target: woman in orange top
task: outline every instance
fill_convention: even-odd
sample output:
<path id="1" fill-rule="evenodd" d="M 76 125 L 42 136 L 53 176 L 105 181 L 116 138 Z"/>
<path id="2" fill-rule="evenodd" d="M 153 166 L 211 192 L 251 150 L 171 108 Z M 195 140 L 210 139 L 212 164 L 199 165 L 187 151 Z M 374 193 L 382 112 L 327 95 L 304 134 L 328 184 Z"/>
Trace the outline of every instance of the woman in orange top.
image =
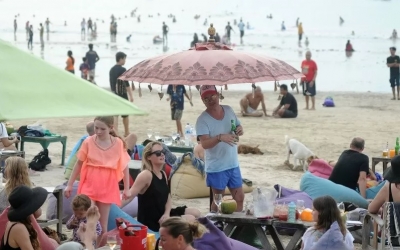
<path id="1" fill-rule="evenodd" d="M 75 60 L 72 55 L 72 51 L 69 51 L 67 52 L 68 58 L 66 62 L 66 67 L 65 69 L 70 72 L 74 74 L 74 66 Z"/>
<path id="2" fill-rule="evenodd" d="M 71 175 L 64 193 L 67 198 L 71 197 L 72 186 L 78 175 L 80 175 L 80 180 L 77 194 L 86 194 L 92 201 L 92 205 L 94 204 L 99 208 L 100 214 L 100 223 L 104 232 L 107 230 L 109 213 L 111 204 L 121 205 L 120 193 L 118 183 L 123 178 L 124 186 L 123 199 L 129 196 L 129 175 L 127 166 L 130 159 L 126 149 L 124 140 L 118 137 L 113 129 L 114 117 L 108 116 L 106 117 L 96 117 L 94 121 L 95 134 L 85 139 L 77 155 L 78 160 Z"/>

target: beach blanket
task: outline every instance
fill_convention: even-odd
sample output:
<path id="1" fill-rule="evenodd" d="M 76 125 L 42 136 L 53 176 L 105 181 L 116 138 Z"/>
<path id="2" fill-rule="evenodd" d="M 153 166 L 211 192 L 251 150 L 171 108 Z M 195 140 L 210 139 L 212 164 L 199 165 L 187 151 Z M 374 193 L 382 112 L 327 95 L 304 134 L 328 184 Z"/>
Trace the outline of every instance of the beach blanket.
<path id="1" fill-rule="evenodd" d="M 198 158 L 196 158 L 192 152 L 186 152 L 188 153 L 184 153 L 181 157 L 178 157 L 175 163 L 175 164 L 170 165 L 172 166 L 172 169 L 169 179 L 171 179 L 173 175 L 179 168 L 182 164 L 185 158 L 186 157 L 190 157 L 192 165 L 203 177 L 204 179 L 205 175 L 205 165 L 204 161 Z"/>

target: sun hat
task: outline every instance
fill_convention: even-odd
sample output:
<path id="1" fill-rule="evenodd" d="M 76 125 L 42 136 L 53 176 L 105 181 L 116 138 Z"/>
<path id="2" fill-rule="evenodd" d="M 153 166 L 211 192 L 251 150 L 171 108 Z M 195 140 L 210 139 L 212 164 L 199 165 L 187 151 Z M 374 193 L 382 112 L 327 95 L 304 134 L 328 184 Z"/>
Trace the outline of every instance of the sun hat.
<path id="1" fill-rule="evenodd" d="M 9 221 L 19 221 L 25 219 L 39 209 L 43 205 L 47 198 L 48 192 L 44 188 L 40 187 L 30 188 L 24 185 L 22 185 L 17 187 L 13 190 L 9 196 L 8 200 L 10 204 L 10 208 L 7 214 Z"/>
<path id="2" fill-rule="evenodd" d="M 391 159 L 391 167 L 387 169 L 387 170 L 384 174 L 384 179 L 387 180 L 392 183 L 400 183 L 400 155 L 397 155 Z"/>
<path id="3" fill-rule="evenodd" d="M 202 99 L 203 98 L 208 95 L 217 94 L 218 92 L 215 86 L 216 85 L 202 85 L 200 89 L 200 94 Z"/>

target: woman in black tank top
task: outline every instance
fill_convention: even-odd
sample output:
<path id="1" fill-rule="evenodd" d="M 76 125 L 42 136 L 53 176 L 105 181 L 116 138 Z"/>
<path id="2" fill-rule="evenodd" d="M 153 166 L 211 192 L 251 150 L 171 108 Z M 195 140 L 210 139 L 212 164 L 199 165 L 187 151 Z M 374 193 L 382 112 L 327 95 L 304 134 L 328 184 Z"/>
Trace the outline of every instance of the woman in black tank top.
<path id="1" fill-rule="evenodd" d="M 137 218 L 139 222 L 147 226 L 151 230 L 157 232 L 159 231 L 160 225 L 163 221 L 171 216 L 181 216 L 187 214 L 189 210 L 192 215 L 194 210 L 199 217 L 200 213 L 197 209 L 186 208 L 186 206 L 171 209 L 172 205 L 171 197 L 166 174 L 162 169 L 163 169 L 165 162 L 165 153 L 162 144 L 158 142 L 152 142 L 147 144 L 143 151 L 142 161 L 143 163 L 141 172 L 137 177 L 133 185 L 130 190 L 131 195 L 130 200 L 137 196 L 138 196 L 138 214 Z"/>

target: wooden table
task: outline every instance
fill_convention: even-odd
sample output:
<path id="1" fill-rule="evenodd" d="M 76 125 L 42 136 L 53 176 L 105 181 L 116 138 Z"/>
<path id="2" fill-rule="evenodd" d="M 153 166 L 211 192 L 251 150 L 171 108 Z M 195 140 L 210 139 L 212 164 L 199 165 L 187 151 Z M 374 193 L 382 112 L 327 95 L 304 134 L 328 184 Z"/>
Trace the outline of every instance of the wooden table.
<path id="1" fill-rule="evenodd" d="M 314 222 L 309 222 L 297 221 L 293 223 L 274 219 L 258 219 L 251 215 L 247 215 L 243 213 L 236 213 L 236 212 L 230 215 L 222 214 L 221 215 L 215 214 L 207 216 L 210 220 L 217 221 L 221 221 L 226 223 L 224 230 L 225 235 L 231 238 L 236 239 L 243 227 L 253 227 L 262 245 L 264 250 L 270 250 L 274 249 L 271 245 L 262 227 L 265 226 L 273 241 L 277 250 L 289 250 L 298 249 L 301 243 L 301 239 L 306 230 L 310 227 L 314 225 Z M 281 227 L 296 230 L 294 234 L 287 245 L 285 247 L 276 229 L 277 227 Z M 353 231 L 361 229 L 362 225 L 356 225 L 347 226 L 348 231 Z"/>
<path id="2" fill-rule="evenodd" d="M 171 145 L 172 146 L 167 146 L 170 151 L 173 152 L 178 153 L 182 153 L 193 152 L 193 150 L 194 148 L 189 146 L 185 146 Z"/>
<path id="3" fill-rule="evenodd" d="M 23 136 L 25 137 L 21 137 L 21 145 L 20 150 L 23 151 L 24 151 L 24 143 L 26 142 L 35 143 L 40 143 L 43 149 L 47 149 L 50 144 L 54 142 L 61 142 L 63 147 L 62 150 L 62 154 L 61 165 L 64 165 L 65 161 L 66 146 L 67 140 L 67 136 L 53 136 L 35 137 Z"/>
<path id="4" fill-rule="evenodd" d="M 378 163 L 382 162 L 383 167 L 383 171 L 384 173 L 387 168 L 388 163 L 390 163 L 391 159 L 392 158 L 380 157 L 372 157 L 372 161 L 371 166 L 372 171 L 375 173 L 375 167 Z M 383 173 L 382 174 L 383 176 Z"/>

